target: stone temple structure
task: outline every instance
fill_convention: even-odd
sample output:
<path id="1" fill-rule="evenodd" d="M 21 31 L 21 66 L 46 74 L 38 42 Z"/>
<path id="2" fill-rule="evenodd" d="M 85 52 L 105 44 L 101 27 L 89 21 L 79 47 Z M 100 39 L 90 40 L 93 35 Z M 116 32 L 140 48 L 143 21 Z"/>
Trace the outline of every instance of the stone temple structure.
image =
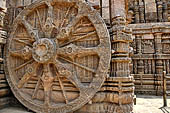
<path id="1" fill-rule="evenodd" d="M 0 58 L 0 108 L 18 100 L 18 104 L 22 104 L 30 110 L 39 113 L 129 113 L 133 112 L 134 93 L 151 94 L 161 95 L 163 90 L 163 71 L 169 76 L 170 70 L 170 22 L 170 17 L 169 12 L 170 8 L 170 0 L 6 0 L 8 1 L 0 0 L 0 6 L 0 37 L 1 51 Z M 170 82 L 167 80 L 167 90 L 170 89 Z"/>

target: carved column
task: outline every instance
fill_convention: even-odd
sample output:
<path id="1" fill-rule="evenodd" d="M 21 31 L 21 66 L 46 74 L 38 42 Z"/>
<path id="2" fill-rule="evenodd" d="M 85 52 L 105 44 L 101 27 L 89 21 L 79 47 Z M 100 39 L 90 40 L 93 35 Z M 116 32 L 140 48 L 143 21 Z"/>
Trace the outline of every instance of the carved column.
<path id="1" fill-rule="evenodd" d="M 145 16 L 146 22 L 157 22 L 157 8 L 155 0 L 144 0 L 145 10 Z"/>
<path id="2" fill-rule="evenodd" d="M 160 76 L 158 75 L 162 74 L 164 69 L 162 68 L 164 68 L 163 64 L 164 66 L 163 61 L 162 59 L 157 59 L 157 55 L 158 56 L 162 54 L 162 43 L 161 45 L 162 39 L 162 33 L 159 32 L 154 34 L 155 36 L 155 59 L 156 57 L 155 62 L 155 83 L 156 95 L 158 95 L 159 85 L 161 88 L 161 84 L 159 84 L 159 82 L 158 78 L 161 77 L 162 79 L 162 75 Z M 159 31 L 159 28 L 158 29 Z"/>
<path id="3" fill-rule="evenodd" d="M 154 34 L 155 36 L 155 50 L 156 56 L 162 54 L 162 43 L 161 45 L 162 37 L 162 33 L 156 33 Z M 161 74 L 163 71 L 163 64 L 162 60 L 158 59 L 156 61 L 156 72 L 157 74 Z"/>
<path id="4" fill-rule="evenodd" d="M 157 12 L 158 10 L 157 14 L 158 20 L 159 22 L 163 22 L 163 14 L 162 16 L 163 12 L 163 5 L 162 1 L 158 0 L 160 1 L 157 1 Z"/>
<path id="5" fill-rule="evenodd" d="M 134 4 L 134 8 L 135 18 L 135 23 L 139 23 L 140 22 L 139 15 L 139 9 L 138 2 L 135 0 Z"/>
<path id="6" fill-rule="evenodd" d="M 162 52 L 162 43 L 161 45 L 162 37 L 162 33 L 156 33 L 154 34 L 155 36 L 155 44 L 156 52 L 155 50 L 156 54 L 161 54 Z"/>
<path id="7" fill-rule="evenodd" d="M 145 12 L 144 5 L 143 1 L 140 0 L 139 3 L 139 9 L 140 17 L 140 21 L 141 23 L 145 23 Z"/>
<path id="8" fill-rule="evenodd" d="M 142 54 L 141 43 L 141 35 L 136 35 L 136 40 L 135 38 L 136 44 L 136 48 L 137 54 Z"/>
<path id="9" fill-rule="evenodd" d="M 132 40 L 132 33 L 131 29 L 126 26 L 127 25 L 126 18 L 126 12 L 125 8 L 126 6 L 126 2 L 128 2 L 129 1 L 121 0 L 111 0 L 112 6 L 112 22 L 113 28 L 112 26 L 113 37 L 111 41 L 112 43 L 112 48 L 115 52 L 116 53 L 112 53 L 112 61 L 111 63 L 113 71 L 110 78 L 121 78 L 121 80 L 120 84 L 118 88 L 119 89 L 118 93 L 121 98 L 121 95 L 125 94 L 129 95 L 126 93 L 121 91 L 121 82 L 125 81 L 126 78 L 131 78 L 130 73 L 130 63 L 131 59 L 129 56 L 130 51 L 129 47 L 130 48 L 129 44 Z M 133 106 L 132 105 L 132 103 L 124 104 L 120 103 L 116 105 L 121 108 L 119 109 L 123 109 L 125 105 Z M 133 91 L 131 91 L 128 93 L 133 95 Z M 126 113 L 130 113 L 132 111 L 126 111 Z M 121 110 L 120 113 L 122 113 Z M 129 88 L 131 87 L 126 87 Z"/>
<path id="10" fill-rule="evenodd" d="M 102 0 L 102 12 L 101 12 L 102 13 L 102 17 L 105 20 L 106 23 L 109 23 L 110 20 L 109 20 L 110 19 L 110 14 L 109 14 L 109 0 Z M 98 0 L 99 1 L 99 0 Z M 101 0 L 100 1 L 101 1 Z"/>
<path id="11" fill-rule="evenodd" d="M 111 0 L 112 10 L 111 8 L 112 14 L 112 18 L 120 16 L 120 17 L 124 17 L 125 19 L 126 15 L 126 1 L 128 0 Z"/>
<path id="12" fill-rule="evenodd" d="M 126 14 L 125 9 L 121 9 L 124 8 L 125 8 L 125 0 L 119 0 L 119 3 L 118 0 L 112 0 L 112 6 L 118 6 L 116 7 L 112 7 L 112 23 L 113 27 L 112 29 L 113 33 L 112 48 L 115 52 L 113 55 L 114 57 L 112 59 L 112 65 L 113 65 L 115 69 L 114 70 L 114 74 L 110 76 L 119 77 L 128 77 L 129 75 L 129 63 L 131 59 L 128 57 L 129 53 L 129 42 L 133 41 L 132 40 L 131 29 L 129 29 L 126 25 Z M 123 10 L 124 12 L 119 11 L 119 10 Z"/>
<path id="13" fill-rule="evenodd" d="M 167 22 L 168 20 L 168 8 L 166 0 L 163 0 L 163 18 L 164 22 Z"/>
<path id="14" fill-rule="evenodd" d="M 112 24 L 114 25 L 112 29 L 113 29 L 113 36 L 112 45 L 112 49 L 115 50 L 115 54 L 113 54 L 114 58 L 112 59 L 112 63 L 115 67 L 114 71 L 115 71 L 114 75 L 110 75 L 116 77 L 128 77 L 129 75 L 129 63 L 131 59 L 128 57 L 129 53 L 129 42 L 132 41 L 131 36 L 131 31 L 130 29 L 126 27 L 125 23 L 125 19 L 122 17 L 115 17 L 114 19 L 113 17 L 113 22 Z"/>

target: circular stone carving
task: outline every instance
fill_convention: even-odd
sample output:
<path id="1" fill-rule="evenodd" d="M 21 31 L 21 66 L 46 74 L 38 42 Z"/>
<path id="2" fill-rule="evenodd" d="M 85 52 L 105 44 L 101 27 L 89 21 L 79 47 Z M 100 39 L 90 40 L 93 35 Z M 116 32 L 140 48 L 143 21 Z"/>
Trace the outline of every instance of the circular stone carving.
<path id="1" fill-rule="evenodd" d="M 56 49 L 56 44 L 51 40 L 46 38 L 42 38 L 42 39 L 37 40 L 39 41 L 34 42 L 33 47 L 32 55 L 35 61 L 39 62 L 40 63 L 45 63 L 49 61 L 50 59 L 54 57 L 55 53 L 57 48 Z"/>
<path id="2" fill-rule="evenodd" d="M 40 0 L 25 8 L 16 18 L 9 38 L 8 39 L 5 54 L 5 62 L 7 79 L 12 90 L 17 99 L 24 105 L 35 112 L 54 113 L 63 113 L 72 112 L 78 109 L 90 101 L 95 94 L 101 87 L 107 74 L 110 62 L 111 54 L 110 56 L 111 51 L 109 34 L 103 21 L 97 12 L 89 6 L 86 2 L 77 0 Z"/>

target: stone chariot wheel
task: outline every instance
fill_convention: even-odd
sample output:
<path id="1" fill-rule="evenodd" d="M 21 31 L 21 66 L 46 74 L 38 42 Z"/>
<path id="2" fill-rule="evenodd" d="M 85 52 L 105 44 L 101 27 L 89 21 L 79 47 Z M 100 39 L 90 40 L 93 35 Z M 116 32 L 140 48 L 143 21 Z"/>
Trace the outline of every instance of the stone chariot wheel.
<path id="1" fill-rule="evenodd" d="M 17 17 L 14 21 L 10 35 L 7 42 L 5 53 L 5 62 L 7 79 L 12 90 L 17 99 L 24 105 L 35 112 L 52 113 L 65 113 L 75 111 L 90 101 L 97 91 L 99 90 L 103 83 L 107 74 L 110 62 L 111 53 L 109 33 L 108 32 L 106 26 L 98 13 L 87 4 L 86 2 L 78 0 L 41 0 L 36 2 L 35 2 L 24 9 Z"/>

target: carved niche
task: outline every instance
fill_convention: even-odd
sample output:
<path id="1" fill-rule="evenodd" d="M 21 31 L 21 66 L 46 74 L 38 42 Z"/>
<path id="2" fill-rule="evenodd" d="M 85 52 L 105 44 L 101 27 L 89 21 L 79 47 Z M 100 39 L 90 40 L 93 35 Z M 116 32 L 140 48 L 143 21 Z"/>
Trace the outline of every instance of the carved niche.
<path id="1" fill-rule="evenodd" d="M 144 34 L 142 37 L 142 53 L 147 53 L 145 54 L 154 53 L 155 52 L 154 47 L 154 35 L 152 34 Z"/>
<path id="2" fill-rule="evenodd" d="M 169 54 L 170 52 L 170 34 L 163 34 L 162 39 L 162 48 L 163 48 L 162 52 L 166 54 Z"/>

